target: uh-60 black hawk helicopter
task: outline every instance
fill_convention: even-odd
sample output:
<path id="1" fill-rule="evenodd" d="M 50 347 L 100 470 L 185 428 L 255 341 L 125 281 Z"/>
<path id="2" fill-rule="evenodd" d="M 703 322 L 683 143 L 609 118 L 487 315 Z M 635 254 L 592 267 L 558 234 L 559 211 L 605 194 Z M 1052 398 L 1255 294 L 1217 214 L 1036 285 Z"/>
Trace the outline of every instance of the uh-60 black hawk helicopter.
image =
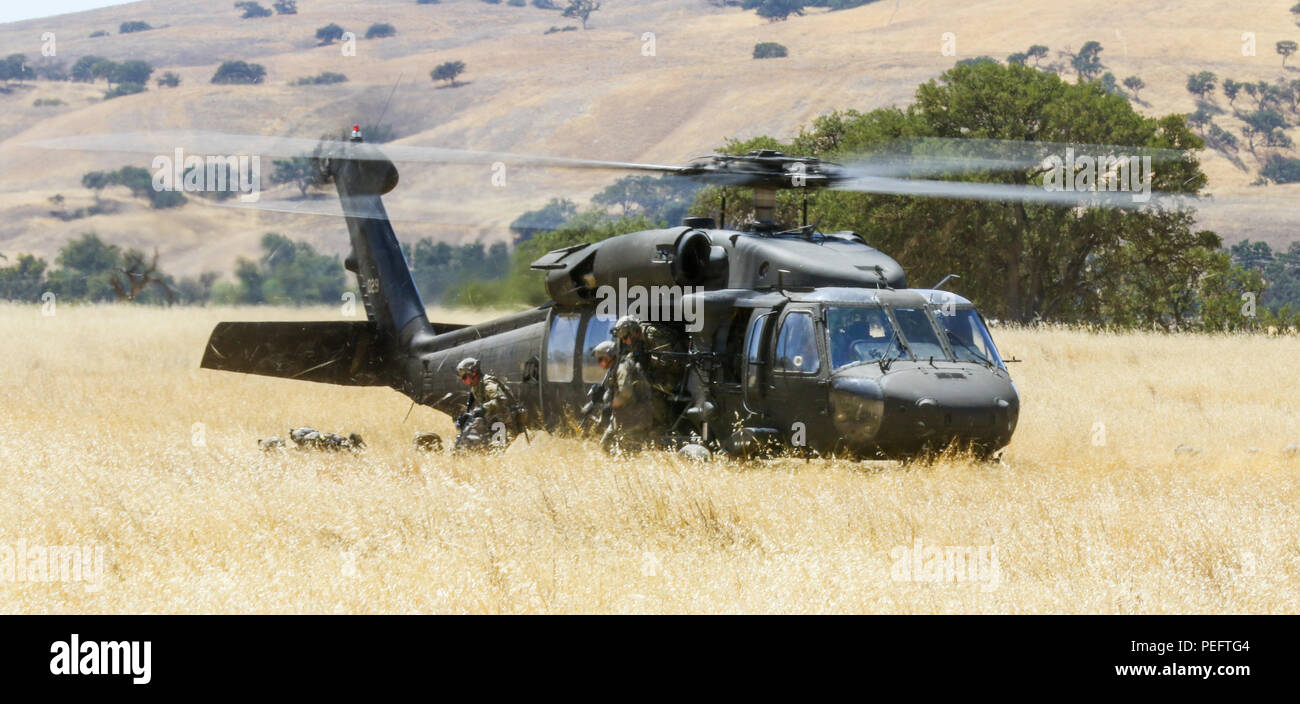
<path id="1" fill-rule="evenodd" d="M 1007 445 L 1016 428 L 1020 395 L 979 312 L 968 299 L 935 287 L 909 288 L 902 266 L 852 232 L 824 233 L 809 225 L 785 229 L 774 223 L 777 190 L 822 188 L 873 193 L 1123 207 L 1131 202 L 1118 194 L 1055 192 L 1023 186 L 916 178 L 967 170 L 1024 168 L 1040 162 L 1042 145 L 955 140 L 927 156 L 898 154 L 845 165 L 767 151 L 705 157 L 677 166 L 541 157 L 398 145 L 369 146 L 355 127 L 349 143 L 222 134 L 124 135 L 56 140 L 50 147 L 150 152 L 149 146 L 183 144 L 190 153 L 295 156 L 314 151 L 317 169 L 336 186 L 353 247 L 344 267 L 355 274 L 367 318 L 365 322 L 224 322 L 213 330 L 202 361 L 203 368 L 352 386 L 386 386 L 454 416 L 459 410 L 446 400 L 464 391 L 453 371 L 460 359 L 471 357 L 508 382 L 527 411 L 528 425 L 561 433 L 576 427 L 590 387 L 606 375 L 590 354 L 595 344 L 608 339 L 618 313 L 601 307 L 601 290 L 669 291 L 666 322 L 682 335 L 686 371 L 674 402 L 670 438 L 741 454 L 782 445 L 812 455 L 899 459 L 956 444 L 988 457 Z M 381 199 L 399 182 L 394 161 L 476 164 L 507 162 L 525 166 L 650 171 L 753 191 L 755 219 L 735 230 L 707 217 L 691 217 L 679 226 L 638 232 L 552 251 L 531 265 L 543 273 L 550 304 L 473 326 L 430 322 Z"/>

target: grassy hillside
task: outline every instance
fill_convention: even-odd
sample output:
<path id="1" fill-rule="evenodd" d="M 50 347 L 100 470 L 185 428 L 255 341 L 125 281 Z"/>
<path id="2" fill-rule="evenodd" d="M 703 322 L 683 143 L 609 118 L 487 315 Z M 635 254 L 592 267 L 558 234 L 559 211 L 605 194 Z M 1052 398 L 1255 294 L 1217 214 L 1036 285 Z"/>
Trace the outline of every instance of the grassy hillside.
<path id="1" fill-rule="evenodd" d="M 553 11 L 453 0 L 431 5 L 392 1 L 301 0 L 298 15 L 244 20 L 230 3 L 149 0 L 85 13 L 0 25 L 2 52 L 40 57 L 42 32 L 55 32 L 59 57 L 68 65 L 86 53 L 117 60 L 144 59 L 182 76 L 182 86 L 102 102 L 103 85 L 30 83 L 0 97 L 0 252 L 34 251 L 49 256 L 70 236 L 92 229 L 114 243 L 160 249 L 164 266 L 176 274 L 229 270 L 236 256 L 254 254 L 261 234 L 272 229 L 340 253 L 347 240 L 342 222 L 312 216 L 235 212 L 199 202 L 171 212 L 153 212 L 121 188 L 105 194 L 123 205 L 121 213 L 65 222 L 49 216 L 48 198 L 61 193 L 73 209 L 92 202 L 79 177 L 87 170 L 149 164 L 149 155 L 53 153 L 22 145 L 54 136 L 192 128 L 312 137 L 355 123 L 374 123 L 395 83 L 398 87 L 384 117 L 401 143 L 627 160 L 676 162 L 710 151 L 729 137 L 790 136 L 816 116 L 837 108 L 867 109 L 908 103 L 916 86 L 962 59 L 986 54 L 999 58 L 1039 43 L 1061 51 L 1094 38 L 1104 45 L 1103 62 L 1119 78 L 1137 74 L 1147 83 L 1139 109 L 1150 115 L 1192 111 L 1194 104 L 1184 86 L 1188 72 L 1207 70 L 1239 80 L 1273 80 L 1285 74 L 1272 46 L 1279 40 L 1300 38 L 1285 0 L 1161 0 L 1107 7 L 1103 18 L 1093 4 L 993 1 L 965 4 L 939 0 L 886 0 L 847 12 L 822 12 L 777 23 L 702 0 L 607 0 L 585 31 L 544 34 L 549 26 L 575 24 Z M 497 240 L 518 214 L 560 196 L 583 202 L 612 176 L 512 169 L 504 188 L 493 187 L 488 169 L 410 167 L 389 200 L 402 239 Z M 1294 208 L 1300 185 L 1251 188 L 1257 168 L 1248 154 L 1245 171 L 1214 152 L 1204 158 L 1213 193 L 1251 195 L 1248 204 L 1217 211 L 1203 221 L 1230 239 L 1264 239 L 1278 248 L 1295 238 Z M 357 41 L 356 56 L 344 56 L 338 45 L 316 47 L 315 29 L 334 21 L 361 37 L 370 24 L 383 21 L 398 29 L 396 38 Z M 260 86 L 212 86 L 207 81 L 226 58 L 265 64 L 268 80 Z M 431 68 L 449 59 L 466 62 L 465 86 L 442 89 L 428 78 Z M 291 81 L 324 71 L 344 73 L 349 83 L 298 88 Z M 761 40 L 789 46 L 790 58 L 754 61 L 750 51 Z M 119 23 L 143 19 L 158 29 L 119 36 Z M 1255 31 L 1258 56 L 1241 56 L 1243 31 Z M 956 34 L 957 57 L 940 54 L 943 33 Z M 40 98 L 64 100 L 63 106 L 34 108 Z M 646 32 L 654 35 L 654 55 L 646 55 Z M 287 187 L 264 197 L 297 195 Z"/>

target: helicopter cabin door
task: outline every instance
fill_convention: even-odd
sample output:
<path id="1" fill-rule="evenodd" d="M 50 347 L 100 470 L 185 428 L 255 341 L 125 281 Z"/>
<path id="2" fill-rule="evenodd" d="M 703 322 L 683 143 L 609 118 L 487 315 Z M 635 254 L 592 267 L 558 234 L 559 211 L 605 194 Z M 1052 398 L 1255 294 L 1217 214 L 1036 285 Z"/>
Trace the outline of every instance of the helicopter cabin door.
<path id="1" fill-rule="evenodd" d="M 826 382 L 829 373 L 824 346 L 824 331 L 818 309 L 811 307 L 787 307 L 780 317 L 769 344 L 771 351 L 771 371 L 767 386 L 769 415 L 774 421 L 783 438 L 795 446 L 806 444 L 808 436 L 825 432 L 829 425 L 829 412 Z"/>

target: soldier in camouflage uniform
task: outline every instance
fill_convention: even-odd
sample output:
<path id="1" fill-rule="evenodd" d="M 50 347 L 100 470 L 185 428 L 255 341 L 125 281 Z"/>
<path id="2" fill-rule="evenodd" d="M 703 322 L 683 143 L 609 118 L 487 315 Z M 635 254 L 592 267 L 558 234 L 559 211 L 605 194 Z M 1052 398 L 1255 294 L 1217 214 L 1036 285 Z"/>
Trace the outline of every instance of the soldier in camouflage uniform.
<path id="1" fill-rule="evenodd" d="M 602 447 L 609 452 L 634 452 L 654 444 L 655 437 L 664 428 L 656 420 L 655 401 L 657 396 L 636 359 L 629 353 L 616 360 L 613 342 L 605 341 L 593 348 L 593 355 L 604 370 L 613 369 L 613 373 L 608 375 L 605 382 L 605 401 L 612 409 L 612 420 L 601 441 Z"/>
<path id="2" fill-rule="evenodd" d="M 630 357 L 635 360 L 654 393 L 652 403 L 655 424 L 667 432 L 670 421 L 670 402 L 675 401 L 681 388 L 685 369 L 682 358 L 676 355 L 686 351 L 681 337 L 669 327 L 661 323 L 643 323 L 633 316 L 623 316 L 614 325 L 611 334 L 623 344 L 623 357 Z"/>
<path id="3" fill-rule="evenodd" d="M 365 444 L 359 434 L 352 433 L 345 437 L 340 434 L 317 431 L 310 427 L 300 427 L 290 430 L 289 435 L 299 450 L 319 450 L 336 451 L 346 449 L 356 451 L 364 448 Z M 285 447 L 282 439 L 276 437 L 259 443 L 263 450 L 277 449 Z"/>
<path id="4" fill-rule="evenodd" d="M 466 412 L 459 420 L 460 433 L 456 443 L 457 447 L 492 448 L 503 448 L 509 444 L 512 434 L 517 430 L 515 421 L 517 404 L 511 391 L 504 381 L 490 374 L 484 374 L 477 359 L 468 356 L 457 365 L 457 373 L 462 383 L 471 388 Z"/>

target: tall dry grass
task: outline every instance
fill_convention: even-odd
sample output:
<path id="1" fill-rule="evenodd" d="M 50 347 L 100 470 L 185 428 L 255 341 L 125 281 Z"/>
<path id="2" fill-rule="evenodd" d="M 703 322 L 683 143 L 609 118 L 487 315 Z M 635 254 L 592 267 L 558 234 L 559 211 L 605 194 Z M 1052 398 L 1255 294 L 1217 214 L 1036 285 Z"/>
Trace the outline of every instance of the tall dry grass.
<path id="1" fill-rule="evenodd" d="M 0 582 L 0 611 L 17 612 L 1296 612 L 1300 571 L 1299 462 L 1281 451 L 1300 436 L 1294 380 L 1300 377 L 1300 339 L 1253 336 L 1098 335 L 1066 330 L 998 330 L 1003 352 L 1026 360 L 1012 368 L 1024 402 L 1020 425 L 1003 465 L 981 465 L 956 457 L 915 465 L 788 460 L 692 466 L 664 453 L 615 462 L 583 442 L 544 436 L 516 443 L 501 459 L 416 454 L 409 441 L 418 428 L 453 433 L 446 417 L 410 404 L 393 390 L 343 388 L 198 370 L 206 335 L 217 320 L 336 318 L 335 309 L 175 309 L 61 306 L 51 318 L 32 306 L 0 305 L 0 544 L 102 546 L 106 572 L 98 592 L 80 583 Z M 1000 577 L 994 589 L 971 583 L 895 581 L 895 549 L 918 541 L 928 546 L 996 546 Z M 255 440 L 302 425 L 363 434 L 371 447 L 362 455 L 262 454 Z M 438 312 L 435 319 L 470 320 L 482 314 Z M 1185 443 L 1199 453 L 1174 454 Z"/>

